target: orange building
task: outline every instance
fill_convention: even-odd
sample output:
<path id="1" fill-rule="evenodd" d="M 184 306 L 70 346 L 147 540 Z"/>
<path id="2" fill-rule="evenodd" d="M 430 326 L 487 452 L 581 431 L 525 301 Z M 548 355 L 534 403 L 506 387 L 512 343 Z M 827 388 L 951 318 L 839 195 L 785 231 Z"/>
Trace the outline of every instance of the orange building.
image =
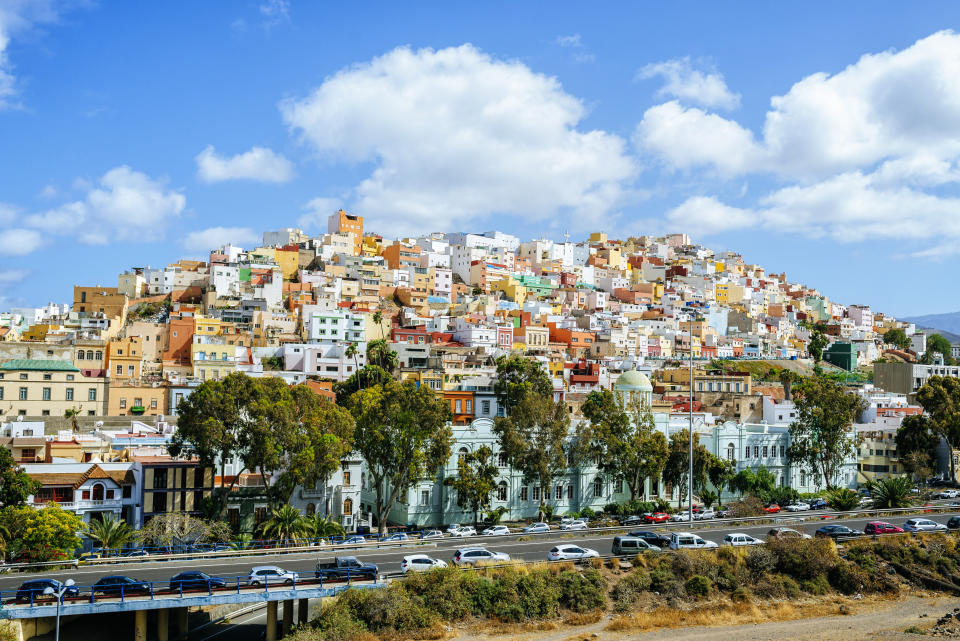
<path id="1" fill-rule="evenodd" d="M 449 390 L 443 390 L 444 398 L 449 404 L 452 415 L 452 423 L 455 425 L 468 425 L 473 421 L 474 415 L 474 391 Z"/>
<path id="2" fill-rule="evenodd" d="M 169 321 L 169 330 L 168 347 L 163 354 L 163 360 L 165 364 L 188 365 L 192 364 L 191 352 L 195 327 L 195 318 L 191 316 L 184 317 L 171 317 Z"/>
<path id="3" fill-rule="evenodd" d="M 420 267 L 420 247 L 416 246 L 408 246 L 398 243 L 396 243 L 383 249 L 381 253 L 390 269 L 401 269 L 409 267 Z"/>
<path id="4" fill-rule="evenodd" d="M 575 353 L 579 350 L 585 350 L 590 348 L 595 341 L 596 337 L 594 332 L 584 330 L 557 328 L 554 323 L 549 323 L 549 339 L 551 343 L 558 343 L 566 345 L 571 352 Z"/>
<path id="5" fill-rule="evenodd" d="M 342 209 L 328 217 L 328 233 L 349 233 L 353 234 L 354 248 L 354 256 L 360 256 L 363 240 L 363 217 L 349 214 Z"/>

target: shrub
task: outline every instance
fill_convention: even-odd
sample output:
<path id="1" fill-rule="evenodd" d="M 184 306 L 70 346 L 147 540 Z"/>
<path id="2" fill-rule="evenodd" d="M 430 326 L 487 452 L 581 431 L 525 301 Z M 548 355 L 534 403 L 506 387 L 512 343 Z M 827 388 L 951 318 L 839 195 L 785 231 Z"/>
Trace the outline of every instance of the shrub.
<path id="1" fill-rule="evenodd" d="M 560 594 L 560 604 L 573 611 L 581 613 L 604 607 L 606 603 L 607 582 L 597 570 L 589 570 L 583 574 L 569 571 L 562 573 L 559 578 Z"/>
<path id="2" fill-rule="evenodd" d="M 752 546 L 747 554 L 745 561 L 746 565 L 755 581 L 772 572 L 776 566 L 777 562 L 777 557 L 767 546 Z"/>
<path id="3" fill-rule="evenodd" d="M 831 587 L 825 575 L 821 574 L 811 579 L 807 579 L 801 582 L 800 587 L 804 591 L 814 595 L 823 595 L 828 593 Z"/>
<path id="4" fill-rule="evenodd" d="M 560 591 L 555 582 L 551 580 L 549 572 L 542 570 L 535 570 L 526 575 L 515 572 L 504 572 L 495 583 L 494 598 L 488 614 L 505 622 L 516 622 L 532 619 L 540 619 L 555 615 L 559 607 Z"/>
<path id="5" fill-rule="evenodd" d="M 639 598 L 642 593 L 651 588 L 651 578 L 646 572 L 637 570 L 632 572 L 619 581 L 613 588 L 612 595 L 615 610 L 622 612 L 630 609 Z"/>
<path id="6" fill-rule="evenodd" d="M 826 494 L 826 500 L 830 508 L 840 511 L 847 511 L 855 509 L 859 504 L 860 497 L 857 492 L 846 488 L 839 488 L 828 490 Z"/>
<path id="7" fill-rule="evenodd" d="M 586 519 L 590 519 L 595 516 L 595 512 L 589 507 L 584 507 L 580 512 L 579 517 Z"/>
<path id="8" fill-rule="evenodd" d="M 650 572 L 650 589 L 659 594 L 667 596 L 680 596 L 682 593 L 682 585 L 671 569 L 666 564 L 662 564 Z"/>
<path id="9" fill-rule="evenodd" d="M 837 564 L 838 558 L 835 544 L 832 540 L 824 538 L 816 539 L 780 539 L 769 542 L 766 547 L 777 556 L 777 570 L 798 579 L 812 579 L 827 573 Z"/>
<path id="10" fill-rule="evenodd" d="M 751 602 L 753 595 L 750 589 L 745 587 L 738 587 L 732 592 L 730 596 L 731 600 L 735 602 L 742 603 Z"/>
<path id="11" fill-rule="evenodd" d="M 688 595 L 697 598 L 705 598 L 710 595 L 711 583 L 707 577 L 700 575 L 695 575 L 686 581 L 685 586 L 684 586 Z"/>
<path id="12" fill-rule="evenodd" d="M 864 591 L 875 591 L 872 589 L 874 582 L 865 570 L 851 563 L 841 561 L 831 571 L 828 577 L 830 585 L 839 591 L 845 594 L 853 594 Z"/>
<path id="13" fill-rule="evenodd" d="M 321 613 L 316 620 L 317 628 L 322 632 L 322 638 L 326 641 L 352 641 L 368 630 L 363 623 L 355 618 L 348 607 L 337 600 L 323 608 Z M 304 638 L 317 638 L 306 634 Z"/>
<path id="14" fill-rule="evenodd" d="M 764 514 L 763 510 L 764 504 L 762 500 L 754 496 L 750 495 L 729 505 L 728 507 L 731 517 L 738 518 L 743 518 L 761 516 Z"/>
<path id="15" fill-rule="evenodd" d="M 766 598 L 794 598 L 800 595 L 800 589 L 797 583 L 791 577 L 778 574 L 776 574 L 760 580 L 755 586 L 754 591 L 760 596 Z"/>

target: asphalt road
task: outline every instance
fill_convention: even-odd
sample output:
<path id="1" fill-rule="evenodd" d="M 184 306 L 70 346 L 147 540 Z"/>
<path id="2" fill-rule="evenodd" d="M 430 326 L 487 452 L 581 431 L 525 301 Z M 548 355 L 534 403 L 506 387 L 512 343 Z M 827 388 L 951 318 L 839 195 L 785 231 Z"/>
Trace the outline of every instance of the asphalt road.
<path id="1" fill-rule="evenodd" d="M 84 566 L 76 569 L 26 574 L 0 574 L 0 591 L 16 590 L 24 580 L 50 575 L 63 581 L 71 577 L 82 590 L 104 576 L 122 574 L 144 581 L 165 582 L 181 571 L 197 570 L 228 579 L 228 585 L 238 577 L 246 577 L 254 565 L 276 565 L 288 570 L 300 572 L 306 578 L 312 578 L 316 560 L 330 561 L 337 555 L 355 555 L 362 561 L 377 564 L 381 573 L 392 574 L 399 572 L 401 559 L 408 554 L 422 553 L 450 562 L 457 548 L 469 546 L 483 546 L 493 551 L 508 553 L 512 558 L 527 561 L 545 561 L 548 550 L 559 543 L 573 543 L 594 549 L 604 555 L 610 554 L 614 532 L 555 532 L 544 535 L 528 535 L 531 540 L 519 541 L 519 534 L 491 537 L 446 538 L 415 546 L 325 550 L 287 554 L 266 554 L 244 558 L 216 558 L 161 561 L 137 561 L 99 566 Z M 772 527 L 788 527 L 810 534 L 824 523 L 840 523 L 861 531 L 867 522 L 878 520 L 900 524 L 917 514 L 880 518 L 833 518 L 823 521 L 816 512 L 770 515 L 781 522 L 755 526 L 731 525 L 722 521 L 695 522 L 692 527 L 687 523 L 632 526 L 623 530 L 695 531 L 705 539 L 720 543 L 729 532 L 740 532 L 764 539 Z M 920 515 L 943 524 L 952 516 L 960 514 L 960 508 L 947 512 Z M 807 519 L 803 523 L 793 521 L 801 518 Z M 3 598 L 13 597 L 8 592 Z"/>

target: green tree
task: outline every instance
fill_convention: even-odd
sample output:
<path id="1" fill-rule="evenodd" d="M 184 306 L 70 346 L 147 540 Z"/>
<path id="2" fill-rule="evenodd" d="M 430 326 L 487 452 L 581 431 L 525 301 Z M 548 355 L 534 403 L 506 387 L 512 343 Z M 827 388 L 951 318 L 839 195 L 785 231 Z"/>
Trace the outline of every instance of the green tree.
<path id="1" fill-rule="evenodd" d="M 676 489 L 678 498 L 678 509 L 682 506 L 688 492 L 690 432 L 687 428 L 674 433 L 670 438 L 669 452 L 662 477 Z M 705 488 L 708 478 L 708 471 L 714 457 L 699 441 L 699 434 L 694 433 L 693 442 L 693 469 L 692 490 L 694 494 Z"/>
<path id="2" fill-rule="evenodd" d="M 26 502 L 29 496 L 35 494 L 42 485 L 33 479 L 14 461 L 11 451 L 6 447 L 0 445 L 0 508 L 21 506 Z"/>
<path id="3" fill-rule="evenodd" d="M 873 502 L 873 507 L 879 509 L 887 508 L 891 509 L 909 507 L 913 503 L 909 496 L 912 490 L 912 483 L 908 477 L 894 477 L 870 481 L 867 485 Z"/>
<path id="4" fill-rule="evenodd" d="M 230 536 L 229 526 L 222 520 L 215 520 L 209 521 L 180 512 L 158 515 L 152 518 L 140 529 L 136 531 L 136 540 L 143 546 L 165 547 L 176 545 L 196 544 L 226 541 Z"/>
<path id="5" fill-rule="evenodd" d="M 80 409 L 75 407 L 65 410 L 64 417 L 70 419 L 72 431 L 75 433 L 79 433 L 79 423 L 78 418 L 80 414 Z"/>
<path id="6" fill-rule="evenodd" d="M 729 479 L 728 485 L 732 491 L 736 492 L 742 496 L 750 494 L 757 497 L 765 501 L 769 500 L 769 496 L 777 486 L 776 481 L 776 476 L 765 467 L 761 466 L 754 470 L 749 468 L 742 470 Z"/>
<path id="7" fill-rule="evenodd" d="M 344 381 L 333 384 L 333 390 L 336 395 L 336 401 L 338 405 L 346 406 L 349 402 L 350 397 L 356 392 L 364 388 L 381 385 L 394 380 L 393 375 L 376 365 L 369 364 L 353 374 Z"/>
<path id="8" fill-rule="evenodd" d="M 345 528 L 339 523 L 330 519 L 326 515 L 315 514 L 304 518 L 305 526 L 305 532 L 310 536 L 314 538 L 322 538 L 327 539 L 337 537 L 343 537 L 346 533 Z"/>
<path id="9" fill-rule="evenodd" d="M 826 491 L 826 501 L 831 508 L 838 511 L 847 511 L 855 509 L 859 504 L 860 498 L 858 493 L 848 488 L 831 488 Z"/>
<path id="10" fill-rule="evenodd" d="M 812 331 L 808 345 L 808 351 L 816 364 L 818 364 L 822 360 L 823 350 L 830 343 L 819 325 Z"/>
<path id="11" fill-rule="evenodd" d="M 502 452 L 511 466 L 520 473 L 524 484 L 534 483 L 541 489 L 539 510 L 542 515 L 554 481 L 567 470 L 567 454 L 566 450 L 569 434 L 569 416 L 563 403 L 554 403 L 551 396 L 531 392 L 521 396 L 520 400 L 506 417 L 495 418 L 493 430 L 497 437 Z"/>
<path id="12" fill-rule="evenodd" d="M 916 477 L 924 480 L 930 476 L 931 470 L 931 462 L 941 435 L 933 430 L 933 421 L 921 414 L 906 416 L 897 431 L 895 438 L 897 452 L 904 471 Z"/>
<path id="13" fill-rule="evenodd" d="M 358 347 L 356 342 L 350 342 L 345 349 L 344 354 L 347 358 L 352 358 L 354 361 L 354 371 L 357 372 L 360 370 L 357 357 L 358 353 Z"/>
<path id="14" fill-rule="evenodd" d="M 790 425 L 791 446 L 788 452 L 788 460 L 823 479 L 826 488 L 832 488 L 838 479 L 842 463 L 854 453 L 855 445 L 852 435 L 853 420 L 865 409 L 866 404 L 858 394 L 848 392 L 839 383 L 820 377 L 811 377 L 800 383 L 794 394 L 798 418 Z"/>
<path id="15" fill-rule="evenodd" d="M 311 525 L 293 505 L 286 504 L 272 510 L 271 515 L 261 526 L 261 531 L 264 538 L 279 540 L 285 542 L 295 541 L 310 534 Z"/>
<path id="16" fill-rule="evenodd" d="M 372 316 L 373 323 L 374 322 L 380 331 L 380 338 L 382 339 L 385 337 L 382 325 L 383 321 L 383 316 L 382 311 L 378 310 Z"/>
<path id="17" fill-rule="evenodd" d="M 459 455 L 457 476 L 446 478 L 444 484 L 451 487 L 455 492 L 458 506 L 473 513 L 474 526 L 478 525 L 480 511 L 488 508 L 491 502 L 491 496 L 496 487 L 496 479 L 498 472 L 498 467 L 493 461 L 493 452 L 489 447 L 484 445 L 474 451 Z"/>
<path id="18" fill-rule="evenodd" d="M 925 410 L 928 427 L 932 435 L 938 442 L 940 437 L 944 438 L 952 449 L 956 449 L 960 443 L 960 379 L 954 377 L 932 376 L 926 382 L 917 392 L 917 401 Z M 953 463 L 953 457 L 949 457 L 951 464 L 950 477 L 955 479 L 955 471 Z"/>
<path id="19" fill-rule="evenodd" d="M 625 402 L 612 391 L 604 389 L 590 393 L 580 409 L 590 423 L 581 423 L 577 436 L 577 442 L 583 453 L 579 458 L 586 456 L 598 460 L 600 470 L 614 479 L 623 480 L 629 489 L 632 501 L 640 494 L 645 495 L 646 478 L 660 479 L 668 456 L 668 446 L 665 436 L 656 429 L 652 412 L 641 396 L 633 395 Z"/>
<path id="20" fill-rule="evenodd" d="M 494 390 L 499 404 L 508 416 L 515 406 L 520 403 L 522 399 L 531 394 L 547 397 L 552 397 L 553 391 L 553 384 L 548 374 L 538 361 L 525 358 L 517 354 L 509 356 L 501 356 L 496 360 L 497 372 L 497 379 L 494 385 Z"/>
<path id="21" fill-rule="evenodd" d="M 391 349 L 388 342 L 384 339 L 378 339 L 369 342 L 367 348 L 367 363 L 376 365 L 388 372 L 392 372 L 397 369 L 399 363 L 397 352 Z"/>
<path id="22" fill-rule="evenodd" d="M 937 353 L 942 354 L 945 364 L 953 364 L 953 359 L 951 355 L 952 351 L 952 347 L 949 341 L 940 334 L 932 334 L 927 337 L 926 346 L 926 354 Z"/>
<path id="23" fill-rule="evenodd" d="M 0 512 L 0 522 L 9 533 L 7 553 L 12 558 L 22 557 L 28 561 L 39 562 L 58 560 L 70 557 L 82 545 L 78 533 L 83 531 L 83 520 L 72 512 L 64 510 L 53 502 L 40 509 L 26 506 L 6 507 Z"/>
<path id="24" fill-rule="evenodd" d="M 794 371 L 784 368 L 778 374 L 778 378 L 782 385 L 784 390 L 785 400 L 792 400 L 792 385 L 801 381 L 802 377 Z"/>
<path id="25" fill-rule="evenodd" d="M 406 498 L 410 489 L 416 482 L 435 476 L 449 459 L 453 435 L 448 422 L 451 416 L 449 406 L 427 386 L 416 387 L 412 382 L 400 383 L 391 381 L 359 391 L 350 396 L 349 407 L 355 419 L 354 445 L 366 462 L 376 497 L 376 511 L 380 534 L 385 533 L 387 516 L 398 498 Z"/>
<path id="26" fill-rule="evenodd" d="M 105 550 L 119 550 L 135 538 L 135 532 L 125 521 L 118 519 L 113 513 L 107 513 L 100 519 L 91 520 L 87 530 L 87 536 Z"/>
<path id="27" fill-rule="evenodd" d="M 902 329 L 898 328 L 893 328 L 884 333 L 883 336 L 884 343 L 892 345 L 899 349 L 906 349 L 910 347 L 911 341 Z"/>

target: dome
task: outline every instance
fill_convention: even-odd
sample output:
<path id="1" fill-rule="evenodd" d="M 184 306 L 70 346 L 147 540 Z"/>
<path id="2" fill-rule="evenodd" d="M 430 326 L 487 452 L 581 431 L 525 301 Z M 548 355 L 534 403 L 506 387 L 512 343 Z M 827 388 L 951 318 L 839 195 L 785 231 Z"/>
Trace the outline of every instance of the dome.
<path id="1" fill-rule="evenodd" d="M 654 391 L 652 385 L 648 377 L 639 371 L 635 370 L 629 370 L 621 374 L 614 386 L 614 391 L 635 392 L 639 391 L 650 392 Z"/>

